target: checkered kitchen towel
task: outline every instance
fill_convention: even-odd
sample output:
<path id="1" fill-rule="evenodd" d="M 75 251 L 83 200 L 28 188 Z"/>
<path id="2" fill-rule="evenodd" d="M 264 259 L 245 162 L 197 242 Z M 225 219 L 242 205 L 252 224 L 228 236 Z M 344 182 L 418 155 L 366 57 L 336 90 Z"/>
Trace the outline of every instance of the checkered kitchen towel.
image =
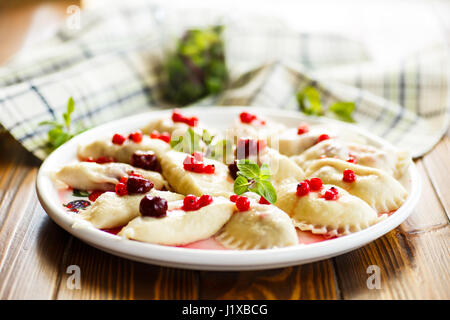
<path id="1" fill-rule="evenodd" d="M 278 20 L 259 17 L 242 17 L 201 10 L 184 10 L 170 9 L 145 1 L 128 0 L 109 3 L 107 7 L 81 12 L 80 28 L 70 29 L 65 26 L 51 39 L 20 52 L 10 63 L 0 69 L 0 123 L 31 152 L 41 159 L 46 158 L 45 145 L 47 127 L 37 126 L 40 121 L 61 119 L 68 97 L 72 96 L 77 104 L 73 122 L 82 121 L 87 128 L 115 119 L 156 108 L 169 107 L 161 102 L 157 75 L 161 62 L 177 36 L 188 27 L 220 23 L 225 25 L 226 54 L 232 80 L 230 88 L 218 96 L 206 98 L 196 105 L 248 105 L 285 109 L 298 109 L 294 94 L 305 85 L 316 84 L 329 104 L 333 100 L 356 101 L 355 118 L 358 124 L 383 137 L 417 157 L 422 155 L 433 147 L 446 131 L 449 117 L 449 90 L 448 73 L 450 61 L 445 43 L 435 43 L 433 47 L 414 52 L 393 66 L 381 67 L 374 63 L 363 44 L 333 35 L 301 33 L 289 28 Z"/>

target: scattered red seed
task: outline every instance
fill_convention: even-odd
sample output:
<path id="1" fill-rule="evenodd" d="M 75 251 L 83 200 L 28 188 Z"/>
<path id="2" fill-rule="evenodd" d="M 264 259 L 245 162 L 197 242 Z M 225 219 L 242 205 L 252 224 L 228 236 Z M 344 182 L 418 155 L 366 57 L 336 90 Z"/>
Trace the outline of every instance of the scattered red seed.
<path id="1" fill-rule="evenodd" d="M 324 193 L 323 197 L 327 200 L 337 200 L 338 198 L 338 190 L 334 187 L 332 187 Z"/>
<path id="2" fill-rule="evenodd" d="M 93 202 L 95 202 L 97 198 L 105 192 L 106 191 L 100 190 L 96 190 L 92 191 L 89 195 L 88 199 Z"/>
<path id="3" fill-rule="evenodd" d="M 121 145 L 126 141 L 126 139 L 123 135 L 119 134 L 114 134 L 113 138 L 112 139 L 112 143 L 116 144 Z"/>
<path id="4" fill-rule="evenodd" d="M 317 142 L 318 143 L 325 140 L 330 139 L 330 136 L 326 134 L 322 134 L 318 137 Z"/>
<path id="5" fill-rule="evenodd" d="M 349 170 L 351 169 L 347 169 L 343 171 L 343 181 L 346 182 L 351 183 L 355 181 L 356 180 L 356 176 L 354 172 L 355 171 Z"/>
<path id="6" fill-rule="evenodd" d="M 134 142 L 136 143 L 140 143 L 142 141 L 143 137 L 143 135 L 141 131 L 138 131 L 131 133 L 128 138 Z"/>
<path id="7" fill-rule="evenodd" d="M 175 122 L 181 122 L 193 127 L 197 126 L 198 122 L 198 118 L 196 117 L 186 117 L 179 112 L 177 109 L 173 111 L 172 116 L 172 121 Z"/>
<path id="8" fill-rule="evenodd" d="M 310 191 L 310 187 L 308 182 L 306 181 L 302 181 L 304 182 L 300 182 L 297 186 L 296 194 L 301 197 L 302 196 L 308 195 Z"/>
<path id="9" fill-rule="evenodd" d="M 230 201 L 232 202 L 236 202 L 239 196 L 235 194 L 234 194 L 230 196 Z"/>
<path id="10" fill-rule="evenodd" d="M 183 168 L 187 171 L 198 173 L 209 174 L 214 174 L 215 172 L 215 166 L 213 165 L 206 165 L 202 162 L 203 160 L 203 156 L 197 152 L 192 154 L 194 155 L 189 155 L 184 159 L 183 164 Z"/>
<path id="11" fill-rule="evenodd" d="M 312 178 L 309 180 L 309 184 L 311 191 L 320 191 L 323 185 L 323 183 L 321 179 L 319 178 Z"/>
<path id="12" fill-rule="evenodd" d="M 303 124 L 299 125 L 297 132 L 298 135 L 301 135 L 305 133 L 309 132 L 309 128 L 308 124 L 304 123 L 306 124 Z"/>
<path id="13" fill-rule="evenodd" d="M 247 112 L 243 112 L 241 113 L 240 114 L 240 119 L 242 123 L 250 123 L 258 118 L 257 117 L 257 116 Z"/>
<path id="14" fill-rule="evenodd" d="M 350 155 L 348 156 L 350 157 L 346 160 L 347 162 L 357 164 L 357 160 L 354 156 Z"/>
<path id="15" fill-rule="evenodd" d="M 209 195 L 202 195 L 199 199 L 200 208 L 201 207 L 203 207 L 208 205 L 212 203 L 213 201 L 213 197 Z"/>
<path id="16" fill-rule="evenodd" d="M 187 195 L 183 200 L 183 204 L 182 209 L 185 211 L 194 211 L 199 209 L 200 208 L 200 204 L 198 198 L 194 195 Z"/>
<path id="17" fill-rule="evenodd" d="M 259 204 L 270 205 L 270 201 L 269 203 L 265 198 L 261 196 L 259 200 Z"/>
<path id="18" fill-rule="evenodd" d="M 124 196 L 128 194 L 127 187 L 128 186 L 124 183 L 120 182 L 121 183 L 116 184 L 115 189 L 116 194 L 120 196 Z"/>
<path id="19" fill-rule="evenodd" d="M 171 137 L 169 133 L 168 132 L 164 132 L 160 134 L 158 138 L 163 141 L 167 143 L 170 143 Z"/>
<path id="20" fill-rule="evenodd" d="M 247 197 L 243 196 L 241 196 L 237 198 L 236 202 L 236 206 L 238 210 L 242 212 L 244 211 L 248 211 L 250 208 L 250 201 Z"/>

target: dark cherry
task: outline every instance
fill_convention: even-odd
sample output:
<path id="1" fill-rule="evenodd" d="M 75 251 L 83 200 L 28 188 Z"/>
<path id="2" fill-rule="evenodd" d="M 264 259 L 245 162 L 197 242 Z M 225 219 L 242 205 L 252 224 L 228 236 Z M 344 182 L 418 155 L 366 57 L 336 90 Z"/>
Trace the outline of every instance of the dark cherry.
<path id="1" fill-rule="evenodd" d="M 146 193 L 150 191 L 154 186 L 154 184 L 150 181 L 144 178 L 136 176 L 130 176 L 127 180 L 127 191 L 131 194 L 135 194 Z"/>
<path id="2" fill-rule="evenodd" d="M 168 208 L 168 204 L 166 199 L 156 196 L 155 197 L 148 195 L 146 195 L 141 199 L 139 208 L 142 215 L 143 216 L 153 217 L 157 217 L 157 218 L 166 216 Z"/>
<path id="3" fill-rule="evenodd" d="M 232 164 L 228 165 L 229 173 L 232 178 L 235 179 L 237 178 L 237 173 L 239 170 L 237 166 L 237 161 L 235 160 Z"/>
<path id="4" fill-rule="evenodd" d="M 160 166 L 156 156 L 153 152 L 146 152 L 138 151 L 133 154 L 131 159 L 131 163 L 133 166 L 147 170 L 154 171 L 160 171 Z"/>

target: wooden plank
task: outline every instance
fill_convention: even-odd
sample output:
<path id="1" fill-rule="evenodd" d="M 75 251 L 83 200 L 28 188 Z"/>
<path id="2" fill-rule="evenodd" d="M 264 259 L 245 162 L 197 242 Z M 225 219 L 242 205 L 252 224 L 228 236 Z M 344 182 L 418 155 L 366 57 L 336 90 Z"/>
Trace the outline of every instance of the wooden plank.
<path id="1" fill-rule="evenodd" d="M 446 212 L 448 218 L 450 219 L 450 189 L 448 179 L 450 176 L 450 138 L 446 135 L 436 147 L 430 152 L 424 156 L 423 161 L 427 172 L 431 180 L 433 186 Z"/>
<path id="2" fill-rule="evenodd" d="M 295 267 L 270 270 L 238 272 L 200 272 L 200 299 L 266 299 L 270 300 L 281 299 L 301 300 L 308 299 L 339 299 L 339 290 L 336 285 L 332 259 L 319 262 Z"/>
<path id="3" fill-rule="evenodd" d="M 346 299 L 449 299 L 448 282 L 448 268 L 450 263 L 448 251 L 449 227 L 447 218 L 437 196 L 430 187 L 430 182 L 427 177 L 423 165 L 419 162 L 418 167 L 426 189 L 412 215 L 407 221 L 398 228 L 379 239 L 360 249 L 336 258 L 336 270 L 341 291 L 342 297 Z M 367 285 L 368 278 L 373 275 L 373 271 L 368 270 L 368 266 L 378 266 L 380 271 L 381 289 L 369 289 Z"/>

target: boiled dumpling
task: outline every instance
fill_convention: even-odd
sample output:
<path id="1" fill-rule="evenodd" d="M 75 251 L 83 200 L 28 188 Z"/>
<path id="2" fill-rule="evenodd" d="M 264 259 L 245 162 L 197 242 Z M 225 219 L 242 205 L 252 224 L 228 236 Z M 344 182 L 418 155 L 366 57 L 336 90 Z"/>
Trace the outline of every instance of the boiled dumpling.
<path id="1" fill-rule="evenodd" d="M 120 196 L 113 192 L 105 192 L 97 198 L 94 203 L 76 217 L 89 222 L 95 227 L 101 229 L 114 228 L 124 226 L 131 220 L 140 215 L 139 206 L 142 199 L 145 195 L 143 194 Z M 153 189 L 147 194 L 154 196 L 157 196 L 165 199 L 169 202 L 184 199 L 183 195 L 178 194 L 167 191 L 160 191 Z"/>
<path id="2" fill-rule="evenodd" d="M 124 163 L 115 163 L 99 164 L 92 162 L 77 162 L 66 165 L 59 169 L 55 174 L 56 179 L 75 189 L 86 190 L 99 190 L 112 191 L 117 183 L 118 183 L 121 177 L 126 176 L 133 172 L 139 174 L 144 178 L 151 181 L 156 189 L 168 189 L 168 182 L 157 172 L 140 169 Z"/>
<path id="3" fill-rule="evenodd" d="M 227 199 L 220 197 L 214 197 L 212 203 L 195 211 L 184 211 L 179 209 L 182 205 L 182 201 L 174 202 L 169 205 L 169 209 L 166 217 L 160 218 L 147 217 L 139 216 L 128 223 L 121 231 L 118 235 L 131 239 L 146 242 L 165 245 L 182 245 L 211 237 L 227 222 L 235 210 L 235 205 Z"/>
<path id="4" fill-rule="evenodd" d="M 402 176 L 409 164 L 409 157 L 407 152 L 392 150 L 388 148 L 378 148 L 365 144 L 350 142 L 339 139 L 329 139 L 316 144 L 297 156 L 291 157 L 297 164 L 305 170 L 309 167 L 314 160 L 325 158 L 335 158 L 343 160 L 348 160 L 353 157 L 358 164 L 381 169 L 397 178 Z"/>
<path id="5" fill-rule="evenodd" d="M 318 177 L 325 183 L 333 184 L 339 186 L 347 191 L 351 194 L 360 198 L 366 202 L 378 212 L 389 212 L 397 209 L 403 204 L 406 199 L 408 194 L 404 187 L 399 182 L 382 170 L 359 165 L 336 159 L 321 159 L 314 162 L 308 169 L 306 173 L 307 177 Z M 356 176 L 355 182 L 345 182 L 343 179 L 343 172 L 347 169 L 352 170 Z"/>
<path id="6" fill-rule="evenodd" d="M 331 185 L 323 185 L 321 192 L 311 192 L 307 195 L 299 197 L 296 193 L 297 183 L 291 183 L 281 187 L 278 193 L 278 199 L 276 205 L 291 216 L 294 225 L 303 231 L 309 231 L 319 234 L 325 234 L 331 236 L 339 236 L 344 235 L 364 229 L 374 224 L 380 220 L 377 214 L 367 203 L 338 187 Z M 327 200 L 323 197 L 323 193 L 332 187 L 335 187 L 339 193 L 337 200 Z"/>
<path id="7" fill-rule="evenodd" d="M 249 211 L 240 212 L 236 212 L 214 238 L 227 248 L 232 249 L 250 250 L 251 249 L 266 249 L 283 247 L 297 245 L 298 241 L 296 230 L 289 216 L 274 205 L 266 205 L 253 202 Z"/>
<path id="8" fill-rule="evenodd" d="M 259 162 L 262 164 L 266 164 L 269 166 L 271 173 L 271 180 L 275 187 L 280 184 L 286 180 L 290 180 L 294 181 L 303 180 L 305 176 L 305 174 L 303 170 L 295 164 L 295 162 L 271 148 L 266 148 L 261 152 L 259 154 Z"/>
<path id="9" fill-rule="evenodd" d="M 80 145 L 78 148 L 78 158 L 85 159 L 91 158 L 96 159 L 105 156 L 114 158 L 117 162 L 130 163 L 132 155 L 137 151 L 153 151 L 158 158 L 167 151 L 170 150 L 170 145 L 167 143 L 159 139 L 151 139 L 148 135 L 144 135 L 142 140 L 140 143 L 136 143 L 131 140 L 127 140 L 121 145 L 112 143 L 112 139 L 102 139 L 96 140 L 86 145 Z"/>
<path id="10" fill-rule="evenodd" d="M 227 166 L 221 162 L 205 158 L 205 164 L 210 165 L 211 164 L 215 166 L 215 174 L 210 174 L 196 173 L 184 170 L 183 163 L 188 154 L 171 150 L 164 155 L 161 160 L 161 165 L 163 173 L 170 185 L 176 192 L 187 195 L 188 194 L 192 194 L 199 196 L 206 194 L 214 196 L 222 196 L 229 197 L 233 192 L 233 180 L 229 175 L 229 171 Z"/>

